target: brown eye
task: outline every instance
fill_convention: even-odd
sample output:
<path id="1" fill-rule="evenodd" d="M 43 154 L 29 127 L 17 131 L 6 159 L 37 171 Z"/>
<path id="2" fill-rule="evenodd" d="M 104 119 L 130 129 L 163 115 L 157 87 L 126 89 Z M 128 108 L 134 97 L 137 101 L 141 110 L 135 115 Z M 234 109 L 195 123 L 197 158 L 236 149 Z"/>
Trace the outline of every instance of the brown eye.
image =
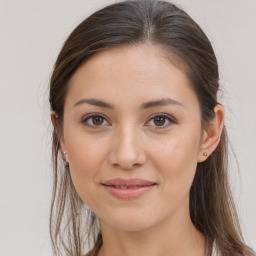
<path id="1" fill-rule="evenodd" d="M 95 125 L 101 125 L 103 122 L 104 120 L 105 119 L 100 116 L 94 116 L 96 117 L 92 117 L 92 123 Z"/>
<path id="2" fill-rule="evenodd" d="M 162 116 L 158 116 L 154 118 L 154 122 L 157 126 L 161 126 L 165 124 L 166 119 L 167 118 Z"/>
<path id="3" fill-rule="evenodd" d="M 156 130 L 157 129 L 162 129 L 167 127 L 171 125 L 172 124 L 176 123 L 175 120 L 168 115 L 163 114 L 159 114 L 157 115 L 156 115 L 152 118 L 150 119 L 149 124 L 150 126 L 154 126 Z"/>
<path id="4" fill-rule="evenodd" d="M 86 117 L 82 120 L 82 122 L 83 124 L 91 128 L 100 128 L 106 125 L 106 123 L 108 123 L 104 117 L 100 115 L 91 115 Z"/>

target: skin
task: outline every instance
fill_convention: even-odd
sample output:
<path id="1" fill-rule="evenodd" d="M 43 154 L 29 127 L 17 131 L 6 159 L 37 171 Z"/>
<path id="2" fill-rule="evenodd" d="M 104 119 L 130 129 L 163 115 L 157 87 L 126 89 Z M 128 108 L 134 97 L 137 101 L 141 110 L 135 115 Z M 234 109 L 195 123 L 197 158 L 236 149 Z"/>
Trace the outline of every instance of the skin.
<path id="1" fill-rule="evenodd" d="M 197 163 L 208 159 L 203 153 L 211 154 L 218 145 L 223 126 L 224 110 L 220 104 L 214 108 L 216 115 L 213 121 L 202 130 L 199 103 L 184 72 L 175 66 L 166 57 L 165 52 L 161 48 L 148 44 L 122 48 L 117 48 L 100 52 L 92 57 L 78 69 L 72 77 L 70 83 L 70 89 L 66 97 L 64 109 L 63 137 L 61 141 L 61 151 L 67 153 L 66 159 L 69 164 L 72 178 L 75 188 L 82 199 L 99 218 L 103 237 L 103 246 L 99 252 L 100 256 L 134 256 L 141 255 L 154 256 L 205 255 L 205 238 L 192 224 L 189 214 L 189 191 L 195 174 Z M 139 178 L 156 182 L 157 186 L 139 198 L 131 200 L 124 200 L 118 199 L 109 194 L 101 183 L 112 178 Z M 140 107 L 142 103 L 169 98 L 179 103 L 162 106 L 156 106 L 141 110 Z M 115 109 L 110 109 L 85 103 L 75 104 L 85 98 L 95 98 L 113 105 Z M 91 113 L 102 115 L 103 119 L 96 120 L 91 117 L 86 123 L 98 128 L 85 126 L 85 117 Z M 165 113 L 173 120 L 173 123 L 164 118 L 160 122 L 152 115 Z M 52 122 L 57 131 L 56 114 L 52 112 Z"/>

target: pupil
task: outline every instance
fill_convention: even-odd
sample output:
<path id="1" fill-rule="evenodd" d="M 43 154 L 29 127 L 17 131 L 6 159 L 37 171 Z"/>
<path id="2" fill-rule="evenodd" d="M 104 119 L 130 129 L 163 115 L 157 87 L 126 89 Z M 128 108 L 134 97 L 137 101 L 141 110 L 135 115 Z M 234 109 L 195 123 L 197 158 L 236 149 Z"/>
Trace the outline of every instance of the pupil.
<path id="1" fill-rule="evenodd" d="M 93 118 L 93 123 L 94 125 L 98 125 L 102 124 L 103 118 L 99 116 Z"/>
<path id="2" fill-rule="evenodd" d="M 165 122 L 165 117 L 156 117 L 155 120 L 155 124 L 158 125 L 163 125 Z"/>

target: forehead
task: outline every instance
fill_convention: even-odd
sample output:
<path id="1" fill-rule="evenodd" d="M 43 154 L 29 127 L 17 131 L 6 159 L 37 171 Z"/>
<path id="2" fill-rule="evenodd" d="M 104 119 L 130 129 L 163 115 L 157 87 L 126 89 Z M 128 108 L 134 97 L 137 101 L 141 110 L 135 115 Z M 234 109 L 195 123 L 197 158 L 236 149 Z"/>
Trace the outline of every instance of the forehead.
<path id="1" fill-rule="evenodd" d="M 100 51 L 89 58 L 85 63 L 81 65 L 72 77 L 71 82 L 79 76 L 79 73 L 84 72 L 86 68 L 87 73 L 97 71 L 98 74 L 103 75 L 111 74 L 112 72 L 119 71 L 126 74 L 133 73 L 142 75 L 145 74 L 148 78 L 150 74 L 153 74 L 151 78 L 157 74 L 150 72 L 155 71 L 160 71 L 164 72 L 166 70 L 170 71 L 170 65 L 174 66 L 173 62 L 170 59 L 174 60 L 174 57 L 169 54 L 166 49 L 160 46 L 153 45 L 149 43 L 127 46 L 117 47 Z M 181 74 L 183 72 L 180 70 Z"/>
<path id="2" fill-rule="evenodd" d="M 190 84 L 185 73 L 171 62 L 166 52 L 163 48 L 149 44 L 143 44 L 126 47 L 109 49 L 98 53 L 94 55 L 79 68 L 72 77 L 69 84 L 70 88 L 67 98 L 73 102 L 83 96 L 86 97 L 102 98 L 106 100 L 118 101 L 123 103 L 133 101 L 134 105 L 138 101 L 150 100 L 153 98 L 173 97 L 180 101 L 186 102 L 189 98 L 197 102 L 196 96 L 191 88 Z"/>

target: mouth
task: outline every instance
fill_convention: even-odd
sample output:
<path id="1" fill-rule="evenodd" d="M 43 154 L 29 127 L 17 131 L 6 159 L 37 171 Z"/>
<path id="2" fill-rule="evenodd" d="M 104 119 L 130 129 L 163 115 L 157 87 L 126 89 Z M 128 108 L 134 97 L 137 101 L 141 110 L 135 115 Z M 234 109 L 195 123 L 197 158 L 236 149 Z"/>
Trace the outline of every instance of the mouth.
<path id="1" fill-rule="evenodd" d="M 145 194 L 151 190 L 155 187 L 156 187 L 157 183 L 145 180 L 139 179 L 132 179 L 128 180 L 122 179 L 112 179 L 114 180 L 110 180 L 103 183 L 102 184 L 109 193 L 113 196 L 119 199 L 128 200 L 135 199 L 140 197 Z"/>
<path id="2" fill-rule="evenodd" d="M 128 188 L 150 186 L 156 184 L 155 182 L 150 181 L 138 178 L 129 179 L 117 178 L 116 179 L 112 179 L 104 182 L 101 184 L 107 186 L 112 186 L 120 188 Z"/>
<path id="3" fill-rule="evenodd" d="M 103 184 L 104 186 L 111 187 L 119 189 L 133 189 L 146 187 L 154 185 L 156 185 L 156 183 L 155 183 L 151 185 L 139 186 L 121 186 L 111 185 L 107 185 Z"/>

